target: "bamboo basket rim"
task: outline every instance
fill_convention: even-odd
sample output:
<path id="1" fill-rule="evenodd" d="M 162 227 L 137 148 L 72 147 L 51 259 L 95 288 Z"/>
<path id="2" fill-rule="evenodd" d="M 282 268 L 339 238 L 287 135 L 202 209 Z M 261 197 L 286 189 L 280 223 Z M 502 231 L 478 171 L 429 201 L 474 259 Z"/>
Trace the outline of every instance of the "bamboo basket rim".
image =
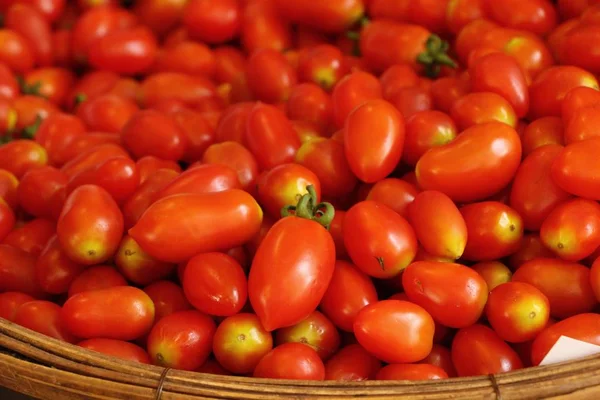
<path id="1" fill-rule="evenodd" d="M 445 399 L 468 398 L 511 399 L 546 398 L 557 396 L 572 398 L 600 398 L 600 355 L 593 356 L 558 364 L 524 369 L 503 374 L 432 381 L 368 381 L 358 382 L 278 380 L 216 375 L 183 371 L 131 362 L 92 351 L 45 336 L 0 318 L 0 386 L 43 399 L 139 399 L 186 400 L 210 398 L 231 399 L 280 399 L 284 398 L 307 399 L 363 398 L 368 399 Z M 89 388 L 81 394 L 81 385 Z"/>

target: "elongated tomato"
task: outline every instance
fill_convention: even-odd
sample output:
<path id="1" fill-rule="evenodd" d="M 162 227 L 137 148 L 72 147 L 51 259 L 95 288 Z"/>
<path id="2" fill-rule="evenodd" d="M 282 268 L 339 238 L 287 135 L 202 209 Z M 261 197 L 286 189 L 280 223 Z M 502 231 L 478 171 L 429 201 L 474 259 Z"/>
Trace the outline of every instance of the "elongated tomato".
<path id="1" fill-rule="evenodd" d="M 263 213 L 260 207 L 251 195 L 239 189 L 233 189 L 221 192 L 201 194 L 178 194 L 161 199 L 149 207 L 129 233 L 145 252 L 158 260 L 172 262 L 182 262 L 199 253 L 224 250 L 241 245 L 250 240 L 260 229 Z"/>
<path id="2" fill-rule="evenodd" d="M 572 143 L 566 146 L 558 155 L 555 159 L 551 169 L 552 179 L 558 186 L 567 192 L 585 198 L 596 200 L 600 200 L 600 171 L 600 164 L 598 161 L 598 154 L 600 154 L 600 138 L 592 138 L 586 140 Z"/>

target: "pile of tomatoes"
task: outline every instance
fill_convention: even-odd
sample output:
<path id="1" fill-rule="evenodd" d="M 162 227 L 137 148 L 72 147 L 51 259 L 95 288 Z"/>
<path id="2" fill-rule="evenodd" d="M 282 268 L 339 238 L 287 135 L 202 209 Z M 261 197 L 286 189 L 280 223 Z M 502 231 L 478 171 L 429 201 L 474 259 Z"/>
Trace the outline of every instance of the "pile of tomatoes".
<path id="1" fill-rule="evenodd" d="M 3 0 L 0 5 L 4 23 L 0 33 L 0 317 L 53 338 L 124 359 L 183 370 L 271 378 L 324 380 L 435 379 L 493 374 L 538 365 L 561 335 L 600 345 L 600 92 L 596 74 L 600 74 L 600 0 L 212 0 L 77 0 Z"/>

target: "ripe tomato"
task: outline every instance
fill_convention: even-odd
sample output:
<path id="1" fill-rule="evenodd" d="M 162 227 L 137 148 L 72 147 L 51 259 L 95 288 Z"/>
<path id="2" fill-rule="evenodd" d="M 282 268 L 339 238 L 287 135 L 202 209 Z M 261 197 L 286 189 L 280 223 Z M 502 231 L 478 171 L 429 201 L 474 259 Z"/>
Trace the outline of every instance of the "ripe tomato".
<path id="1" fill-rule="evenodd" d="M 383 204 L 369 200 L 357 203 L 348 211 L 344 219 L 343 232 L 345 246 L 354 264 L 362 271 L 371 276 L 379 278 L 388 278 L 396 276 L 401 271 L 408 266 L 415 256 L 417 249 L 417 241 L 414 230 L 404 218 Z M 379 221 L 378 225 L 372 224 L 373 219 Z"/>
<path id="2" fill-rule="evenodd" d="M 216 88 L 212 81 L 205 77 L 196 75 L 197 76 L 174 72 L 159 72 L 147 76 L 142 83 L 141 88 L 140 102 L 147 107 L 155 105 L 161 101 L 168 99 L 181 101 L 185 104 L 193 106 L 205 99 L 216 95 Z"/>
<path id="3" fill-rule="evenodd" d="M 367 100 L 378 99 L 382 98 L 382 85 L 376 77 L 369 73 L 360 71 L 356 71 L 343 77 L 333 89 L 332 95 L 334 122 L 336 127 L 340 128 L 344 127 L 347 117 L 355 108 L 359 106 Z"/>
<path id="4" fill-rule="evenodd" d="M 99 290 L 120 286 L 127 286 L 128 284 L 125 278 L 112 266 L 100 265 L 87 268 L 76 277 L 72 282 L 67 293 L 69 298 L 79 293 L 90 291 Z"/>
<path id="5" fill-rule="evenodd" d="M 250 192 L 252 190 L 258 175 L 258 165 L 255 158 L 250 151 L 238 142 L 228 141 L 227 142 L 217 143 L 211 145 L 207 148 L 202 157 L 202 163 L 209 164 L 214 164 L 228 166 L 237 172 L 237 176 L 242 188 Z"/>
<path id="6" fill-rule="evenodd" d="M 89 130 L 94 131 L 110 133 L 120 133 L 130 119 L 138 112 L 139 108 L 134 102 L 121 96 L 106 93 L 84 101 L 77 107 L 77 115 L 85 124 Z"/>
<path id="7" fill-rule="evenodd" d="M 72 261 L 64 253 L 56 236 L 53 236 L 39 256 L 35 266 L 35 274 L 37 281 L 40 286 L 46 293 L 55 294 L 59 294 L 66 293 L 74 279 L 84 270 L 85 266 Z"/>
<path id="8" fill-rule="evenodd" d="M 402 160 L 406 163 L 414 166 L 427 150 L 431 148 L 444 145 L 454 140 L 457 134 L 455 124 L 451 117 L 443 112 L 427 110 L 416 113 L 406 120 L 406 132 Z"/>
<path id="9" fill-rule="evenodd" d="M 425 191 L 418 194 L 408 206 L 408 219 L 415 232 L 419 242 L 427 252 L 435 256 L 456 260 L 461 257 L 467 243 L 467 226 L 465 220 L 456 206 L 449 197 L 439 191 Z"/>
<path id="10" fill-rule="evenodd" d="M 111 258 L 117 249 L 123 233 L 123 216 L 117 205 L 108 192 L 98 186 L 92 185 L 83 185 L 73 191 L 67 199 L 58 220 L 57 231 L 58 239 L 65 254 L 72 260 L 80 264 L 89 265 L 101 263 Z"/>
<path id="11" fill-rule="evenodd" d="M 186 298 L 198 310 L 209 315 L 220 316 L 230 316 L 238 313 L 246 303 L 248 291 L 246 277 L 241 266 L 234 258 L 223 253 L 204 253 L 193 257 L 186 265 L 182 283 Z"/>
<path id="12" fill-rule="evenodd" d="M 13 322 L 24 327 L 50 337 L 70 343 L 75 343 L 76 339 L 66 328 L 66 326 L 61 318 L 61 307 L 54 303 L 42 300 L 35 300 L 22 304 L 16 311 Z"/>
<path id="13" fill-rule="evenodd" d="M 0 318 L 3 318 L 9 321 L 13 322 L 16 314 L 21 305 L 36 300 L 31 296 L 25 293 L 10 291 L 0 293 Z"/>
<path id="14" fill-rule="evenodd" d="M 295 23 L 313 28 L 318 31 L 329 33 L 342 33 L 363 16 L 364 8 L 363 0 L 319 0 L 308 3 L 296 0 L 282 0 L 277 3 L 278 9 L 283 17 Z"/>
<path id="15" fill-rule="evenodd" d="M 144 252 L 131 236 L 125 235 L 121 241 L 119 247 L 114 256 L 114 261 L 119 272 L 128 280 L 134 284 L 144 286 L 165 278 L 172 273 L 176 265 L 159 261 L 153 258 Z"/>
<path id="16" fill-rule="evenodd" d="M 255 51 L 249 58 L 246 71 L 250 88 L 258 100 L 270 103 L 286 102 L 290 96 L 292 88 L 297 82 L 297 78 L 296 71 L 293 67 L 286 59 L 284 55 L 273 49 L 266 48 Z"/>
<path id="17" fill-rule="evenodd" d="M 276 347 L 261 358 L 254 370 L 253 376 L 260 378 L 283 379 L 320 380 L 324 380 L 325 376 L 325 367 L 317 352 L 307 345 L 300 343 L 285 343 Z"/>
<path id="18" fill-rule="evenodd" d="M 183 23 L 192 39 L 213 44 L 225 42 L 233 39 L 239 33 L 241 22 L 241 4 L 236 0 L 230 0 L 214 3 L 209 0 L 193 0 L 188 3 L 183 12 Z"/>
<path id="19" fill-rule="evenodd" d="M 509 257 L 508 262 L 512 270 L 518 269 L 522 264 L 535 258 L 554 258 L 555 256 L 553 252 L 546 248 L 538 234 L 526 234 L 523 238 L 520 248 Z"/>
<path id="20" fill-rule="evenodd" d="M 438 322 L 448 327 L 461 328 L 475 324 L 482 314 L 488 297 L 488 289 L 485 280 L 476 272 L 465 266 L 453 263 L 418 261 L 408 266 L 402 275 L 402 286 L 411 301 L 423 307 Z"/>
<path id="21" fill-rule="evenodd" d="M 165 280 L 159 280 L 147 286 L 143 289 L 153 302 L 155 307 L 155 322 L 158 321 L 164 317 L 178 311 L 188 310 L 192 308 L 185 296 L 182 288 L 175 283 Z"/>
<path id="22" fill-rule="evenodd" d="M 491 329 L 483 325 L 476 324 L 460 329 L 454 338 L 451 351 L 453 362 L 459 377 L 464 377 L 482 375 L 494 374 L 511 371 L 523 368 L 522 363 L 517 353 L 506 343 Z"/>
<path id="23" fill-rule="evenodd" d="M 407 363 L 419 361 L 429 354 L 433 344 L 434 322 L 432 318 L 422 307 L 409 302 L 398 300 L 384 300 L 366 306 L 358 314 L 354 323 L 354 332 L 357 340 L 367 351 L 379 359 L 389 363 Z M 398 335 L 397 332 L 403 332 L 403 335 Z"/>
<path id="24" fill-rule="evenodd" d="M 333 121 L 333 107 L 331 97 L 322 88 L 315 84 L 311 83 L 304 83 L 294 86 L 291 90 L 289 98 L 286 104 L 286 111 L 289 118 L 293 120 L 301 121 L 310 123 L 317 127 L 319 133 L 328 134 Z"/>
<path id="25" fill-rule="evenodd" d="M 16 218 L 14 213 L 8 204 L 4 200 L 0 198 L 0 241 L 4 240 L 7 235 L 12 231 L 14 227 L 16 222 Z"/>
<path id="26" fill-rule="evenodd" d="M 442 369 L 446 373 L 448 377 L 456 377 L 457 375 L 456 370 L 453 364 L 451 353 L 449 349 L 443 346 L 438 344 L 434 344 L 432 350 L 428 356 L 419 362 L 420 363 L 428 364 L 436 366 Z"/>
<path id="27" fill-rule="evenodd" d="M 29 42 L 23 35 L 12 29 L 0 29 L 0 43 L 4 43 L 0 52 L 0 61 L 8 66 L 13 72 L 22 74 L 32 69 L 35 61 L 34 51 L 31 44 Z"/>
<path id="28" fill-rule="evenodd" d="M 18 189 L 19 181 L 15 175 L 9 171 L 5 169 L 0 168 L 0 196 L 8 205 L 12 209 L 16 209 L 18 202 Z"/>
<path id="29" fill-rule="evenodd" d="M 36 298 L 42 298 L 44 294 L 43 290 L 39 285 L 35 277 L 35 272 L 36 256 L 25 251 L 7 244 L 0 244 L 0 292 L 13 291 L 21 292 L 32 296 Z"/>
<path id="30" fill-rule="evenodd" d="M 325 365 L 325 380 L 348 381 L 362 381 L 371 379 L 375 379 L 377 373 L 381 367 L 381 362 L 375 357 L 367 352 L 360 344 L 350 344 L 340 350 L 327 361 Z"/>
<path id="31" fill-rule="evenodd" d="M 550 32 L 557 25 L 557 14 L 555 9 L 551 3 L 544 0 L 528 0 L 523 2 L 512 0 L 489 3 L 486 9 L 489 17 L 502 25 L 507 27 L 527 30 L 542 36 Z"/>
<path id="32" fill-rule="evenodd" d="M 289 22 L 281 18 L 275 4 L 268 0 L 250 0 L 246 2 L 242 18 L 241 37 L 242 45 L 248 54 L 250 54 L 260 48 L 269 48 L 281 51 L 288 49 L 292 46 L 292 39 L 291 28 Z"/>
<path id="33" fill-rule="evenodd" d="M 482 262 L 472 265 L 471 268 L 477 272 L 486 282 L 489 291 L 492 291 L 496 287 L 502 284 L 510 281 L 512 277 L 512 273 L 508 267 L 502 263 L 497 261 L 490 261 L 486 262 Z"/>
<path id="34" fill-rule="evenodd" d="M 520 266 L 513 275 L 512 281 L 528 283 L 536 287 L 548 298 L 550 306 L 550 313 L 552 317 L 560 319 L 591 311 L 598 304 L 590 282 L 590 270 L 583 265 L 558 259 L 544 258 L 535 258 Z"/>
<path id="35" fill-rule="evenodd" d="M 79 346 L 90 350 L 126 360 L 146 364 L 150 364 L 150 359 L 148 353 L 143 349 L 135 344 L 120 340 L 99 338 L 95 338 L 82 341 L 76 344 Z"/>
<path id="36" fill-rule="evenodd" d="M 564 145 L 564 126 L 561 118 L 559 117 L 550 116 L 537 119 L 528 124 L 521 136 L 523 149 L 523 155 L 527 156 L 539 147 L 549 144 Z"/>
<path id="37" fill-rule="evenodd" d="M 48 155 L 45 149 L 40 145 L 34 141 L 20 139 L 22 140 L 15 140 L 9 143 L 0 146 L 0 168 L 12 173 L 19 180 L 24 174 L 30 170 L 48 164 Z"/>
<path id="38" fill-rule="evenodd" d="M 129 286 L 116 286 L 111 288 L 82 292 L 74 295 L 65 302 L 61 311 L 61 318 L 67 330 L 72 334 L 82 339 L 101 338 L 115 339 L 129 341 L 136 339 L 147 333 L 152 326 L 154 319 L 154 305 L 148 295 L 140 289 Z M 120 310 L 116 314 L 115 310 Z"/>
<path id="39" fill-rule="evenodd" d="M 156 323 L 148 335 L 147 344 L 147 349 L 153 363 L 168 368 L 173 368 L 190 371 L 198 369 L 208 358 L 211 352 L 216 326 L 215 322 L 209 317 L 202 313 L 194 310 L 186 310 L 173 313 L 163 318 Z"/>
<path id="40" fill-rule="evenodd" d="M 41 66 L 47 66 L 52 65 L 53 61 L 52 31 L 51 26 L 42 13 L 34 7 L 28 4 L 18 3 L 14 3 L 6 12 L 4 18 L 4 26 L 22 35 L 30 47 L 33 54 L 35 64 Z"/>
<path id="41" fill-rule="evenodd" d="M 20 226 L 16 227 L 4 238 L 3 243 L 13 246 L 36 256 L 40 254 L 48 242 L 54 235 L 56 230 L 54 222 L 46 219 L 32 219 Z"/>
<path id="42" fill-rule="evenodd" d="M 302 343 L 311 347 L 316 351 L 324 362 L 328 359 L 338 350 L 340 343 L 340 336 L 337 329 L 327 317 L 318 311 L 314 311 L 304 320 L 295 325 L 278 330 L 275 337 L 276 346 L 286 343 Z"/>
<path id="43" fill-rule="evenodd" d="M 462 202 L 468 202 L 482 200 L 496 194 L 512 180 L 521 161 L 521 144 L 519 136 L 514 129 L 505 124 L 497 122 L 490 122 L 470 127 L 462 132 L 455 140 L 445 145 L 433 148 L 421 157 L 416 166 L 416 174 L 419 185 L 424 189 L 441 191 L 455 201 Z M 468 175 L 470 179 L 463 179 Z"/>
<path id="44" fill-rule="evenodd" d="M 155 195 L 154 201 L 174 195 L 185 193 L 199 194 L 206 193 L 219 192 L 232 189 L 240 189 L 240 184 L 235 171 L 227 166 L 211 164 L 203 164 L 192 166 L 180 174 L 176 177 Z"/>
<path id="45" fill-rule="evenodd" d="M 511 105 L 507 100 L 497 93 L 485 91 L 467 94 L 455 101 L 450 111 L 450 114 L 460 130 L 464 130 L 472 126 L 496 121 L 504 123 L 514 128 L 517 126 L 518 119 Z"/>
<path id="46" fill-rule="evenodd" d="M 566 146 L 558 155 L 554 161 L 551 170 L 552 178 L 557 185 L 564 190 L 569 193 L 582 197 L 596 200 L 600 200 L 600 186 L 595 178 L 596 176 L 597 165 L 595 157 L 596 152 L 600 149 L 600 138 L 592 138 L 582 141 L 574 142 Z"/>
<path id="47" fill-rule="evenodd" d="M 140 179 L 139 184 L 142 184 L 161 169 L 168 169 L 180 173 L 182 169 L 178 163 L 171 160 L 163 160 L 154 156 L 146 156 L 141 158 L 136 161 L 136 168 L 138 172 Z"/>
<path id="48" fill-rule="evenodd" d="M 247 242 L 260 230 L 263 214 L 261 208 L 249 194 L 238 189 L 232 189 L 223 192 L 196 194 L 181 194 L 164 198 L 152 204 L 128 232 L 146 253 L 158 260 L 177 263 L 187 260 L 198 253 L 223 250 L 238 246 Z M 186 232 L 186 236 L 182 237 L 179 232 Z"/>
<path id="49" fill-rule="evenodd" d="M 448 378 L 447 373 L 440 367 L 434 365 L 421 363 L 419 364 L 390 364 L 382 368 L 376 375 L 376 380 L 429 380 L 444 379 Z"/>
<path id="50" fill-rule="evenodd" d="M 408 218 L 408 210 L 410 205 L 418 194 L 419 192 L 416 186 L 402 179 L 394 178 L 387 178 L 379 181 L 372 186 L 368 192 L 366 199 L 377 202 L 389 207 L 397 213 L 406 218 Z"/>
<path id="51" fill-rule="evenodd" d="M 600 345 L 600 315 L 593 313 L 582 313 L 560 321 L 546 328 L 537 336 L 532 345 L 531 352 L 531 359 L 534 366 L 538 366 L 560 337 L 564 336 L 596 345 Z"/>
<path id="52" fill-rule="evenodd" d="M 339 82 L 348 71 L 348 69 L 343 57 L 341 50 L 336 47 L 329 44 L 321 44 L 306 49 L 300 52 L 298 63 L 298 77 L 301 82 L 312 82 L 318 85 L 325 90 L 330 91 Z"/>

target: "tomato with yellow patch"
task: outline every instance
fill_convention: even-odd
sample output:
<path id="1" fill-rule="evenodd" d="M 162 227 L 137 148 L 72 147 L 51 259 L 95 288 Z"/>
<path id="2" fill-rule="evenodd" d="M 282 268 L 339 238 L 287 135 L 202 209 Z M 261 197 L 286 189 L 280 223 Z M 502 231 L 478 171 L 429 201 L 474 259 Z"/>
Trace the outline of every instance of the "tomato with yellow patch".
<path id="1" fill-rule="evenodd" d="M 323 314 L 318 311 L 314 311 L 304 320 L 295 325 L 278 330 L 275 335 L 275 339 L 276 345 L 290 342 L 303 343 L 313 348 L 319 355 L 324 362 L 336 352 L 340 345 L 340 336 L 335 325 Z"/>
<path id="2" fill-rule="evenodd" d="M 470 267 L 480 275 L 481 275 L 486 282 L 489 290 L 491 291 L 498 286 L 505 283 L 510 282 L 512 277 L 512 273 L 508 267 L 501 262 L 497 261 L 489 261 L 485 262 L 480 262 Z"/>

